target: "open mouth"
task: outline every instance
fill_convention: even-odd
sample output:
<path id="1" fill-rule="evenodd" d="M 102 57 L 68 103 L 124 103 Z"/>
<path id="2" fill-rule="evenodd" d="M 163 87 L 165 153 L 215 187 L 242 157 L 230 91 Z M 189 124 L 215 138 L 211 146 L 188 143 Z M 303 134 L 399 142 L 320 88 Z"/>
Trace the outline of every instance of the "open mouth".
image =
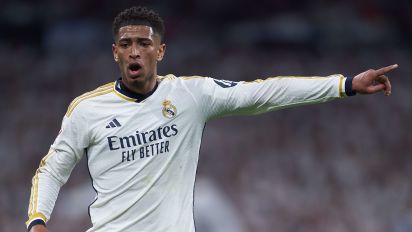
<path id="1" fill-rule="evenodd" d="M 136 63 L 130 63 L 128 69 L 133 73 L 137 73 L 141 68 L 140 64 Z"/>

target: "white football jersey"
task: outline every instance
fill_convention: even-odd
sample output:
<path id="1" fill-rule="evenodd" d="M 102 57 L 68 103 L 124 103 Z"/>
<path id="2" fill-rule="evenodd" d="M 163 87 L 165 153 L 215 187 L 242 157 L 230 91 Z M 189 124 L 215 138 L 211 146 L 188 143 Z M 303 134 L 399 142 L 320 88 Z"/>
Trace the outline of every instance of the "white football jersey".
<path id="1" fill-rule="evenodd" d="M 158 232 L 162 231 L 189 232 L 195 231 L 193 215 L 193 192 L 202 134 L 206 122 L 211 119 L 229 115 L 245 115 L 256 114 L 297 105 L 323 102 L 345 96 L 345 78 L 341 75 L 334 75 L 326 77 L 276 77 L 250 82 L 235 82 L 202 77 L 176 77 L 172 75 L 158 76 L 158 84 L 156 90 L 141 102 L 121 86 L 120 80 L 107 84 L 73 99 L 63 120 L 61 131 L 52 145 L 49 152 L 41 161 L 40 166 L 33 177 L 27 224 L 39 219 L 45 222 L 49 219 L 61 186 L 66 182 L 75 165 L 86 155 L 93 186 L 96 192 L 96 197 L 89 209 L 92 225 L 88 232 L 118 231 L 145 232 Z"/>

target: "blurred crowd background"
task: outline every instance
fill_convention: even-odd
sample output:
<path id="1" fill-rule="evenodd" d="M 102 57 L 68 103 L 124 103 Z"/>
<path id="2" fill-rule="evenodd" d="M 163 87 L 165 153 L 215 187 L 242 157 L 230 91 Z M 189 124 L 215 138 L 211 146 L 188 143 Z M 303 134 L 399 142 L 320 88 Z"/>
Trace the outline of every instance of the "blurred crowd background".
<path id="1" fill-rule="evenodd" d="M 24 231 L 32 176 L 59 130 L 62 118 L 71 100 L 81 94 L 118 78 L 119 74 L 111 53 L 112 36 L 111 27 L 112 20 L 119 11 L 136 4 L 142 4 L 159 11 L 166 23 L 166 58 L 160 65 L 158 74 L 200 75 L 229 80 L 251 80 L 282 75 L 326 75 L 338 73 L 352 76 L 368 69 L 398 63 L 401 67 L 389 75 L 392 81 L 393 93 L 389 98 L 380 94 L 372 96 L 357 96 L 322 104 L 289 109 L 251 117 L 230 117 L 210 122 L 206 127 L 201 148 L 195 200 L 197 232 L 307 232 L 383 231 L 412 232 L 412 19 L 412 2 L 408 0 L 283 1 L 279 0 L 184 0 L 178 1 L 40 0 L 36 1 L 2 0 L 0 4 L 0 117 L 0 231 Z M 73 171 L 69 181 L 62 189 L 49 225 L 50 231 L 85 231 L 90 225 L 87 209 L 94 197 L 85 159 Z"/>

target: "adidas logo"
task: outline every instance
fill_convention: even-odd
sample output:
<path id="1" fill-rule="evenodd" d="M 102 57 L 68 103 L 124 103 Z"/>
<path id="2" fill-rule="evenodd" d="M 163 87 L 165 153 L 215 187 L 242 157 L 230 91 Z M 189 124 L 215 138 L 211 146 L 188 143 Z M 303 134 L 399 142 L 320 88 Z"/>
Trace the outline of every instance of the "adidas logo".
<path id="1" fill-rule="evenodd" d="M 117 119 L 115 117 L 106 127 L 106 128 L 110 128 L 121 127 L 121 125 Z"/>

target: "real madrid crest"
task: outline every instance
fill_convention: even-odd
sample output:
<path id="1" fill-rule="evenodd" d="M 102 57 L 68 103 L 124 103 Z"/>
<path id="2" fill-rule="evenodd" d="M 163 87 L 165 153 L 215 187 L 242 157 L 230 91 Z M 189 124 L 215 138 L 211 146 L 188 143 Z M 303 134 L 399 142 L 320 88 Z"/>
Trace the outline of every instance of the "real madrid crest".
<path id="1" fill-rule="evenodd" d="M 163 107 L 162 112 L 163 116 L 170 119 L 175 117 L 177 114 L 177 110 L 175 106 L 168 100 L 164 100 L 162 104 L 163 104 Z"/>

